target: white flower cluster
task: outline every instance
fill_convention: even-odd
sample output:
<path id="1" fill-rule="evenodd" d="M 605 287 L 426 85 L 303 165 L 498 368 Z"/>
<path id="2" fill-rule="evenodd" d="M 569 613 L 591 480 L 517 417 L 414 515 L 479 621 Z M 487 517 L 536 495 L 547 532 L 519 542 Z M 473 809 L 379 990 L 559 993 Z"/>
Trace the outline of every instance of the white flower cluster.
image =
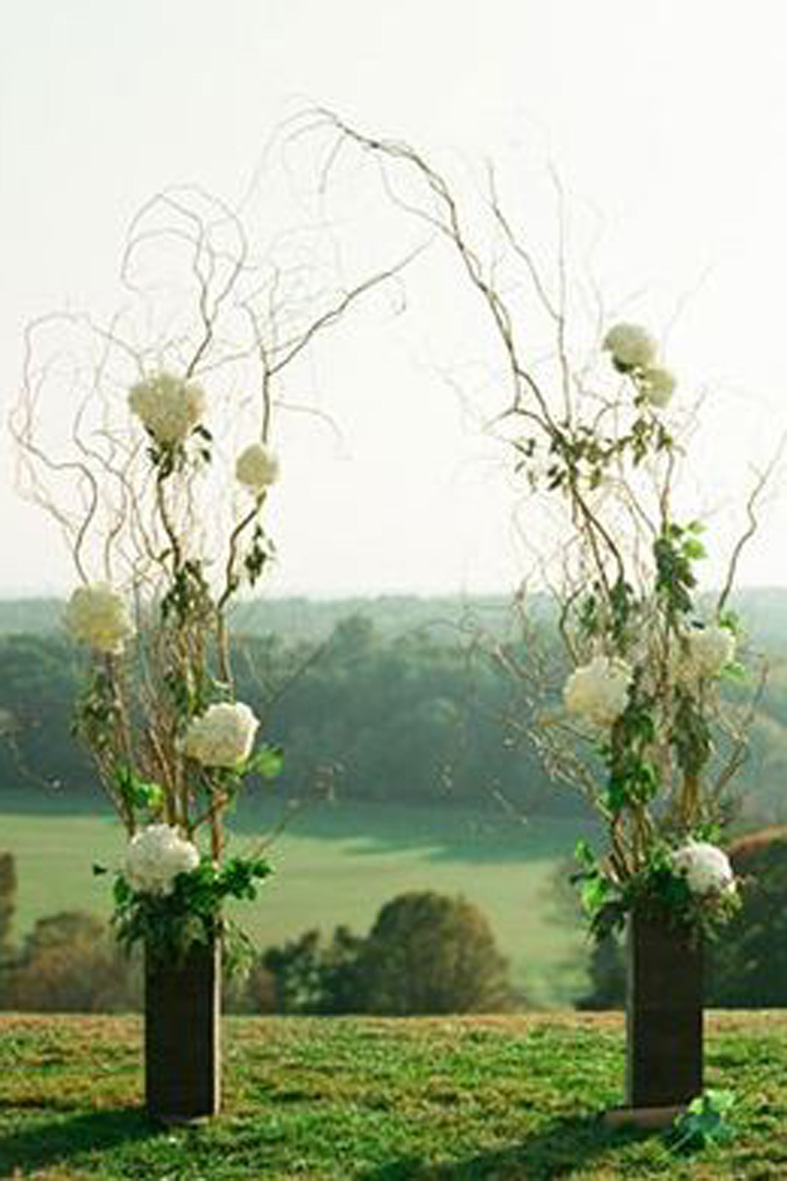
<path id="1" fill-rule="evenodd" d="M 133 890 L 145 893 L 166 895 L 172 892 L 175 876 L 192 871 L 199 865 L 200 857 L 195 845 L 181 836 L 177 829 L 166 824 L 153 824 L 142 829 L 129 841 L 125 864 L 125 875 Z"/>
<path id="2" fill-rule="evenodd" d="M 604 339 L 603 348 L 611 352 L 614 363 L 623 370 L 646 369 L 655 361 L 657 350 L 656 342 L 644 328 L 638 325 L 627 323 L 619 323 L 610 328 Z"/>
<path id="3" fill-rule="evenodd" d="M 691 840 L 673 854 L 673 866 L 686 877 L 688 885 L 692 893 L 699 896 L 714 894 L 734 893 L 736 889 L 734 874 L 729 860 L 723 851 L 710 843 Z"/>
<path id="4" fill-rule="evenodd" d="M 598 655 L 588 664 L 577 668 L 569 677 L 564 688 L 564 703 L 568 711 L 600 727 L 611 727 L 625 709 L 628 701 L 628 691 L 632 677 L 631 670 L 625 662 Z"/>
<path id="5" fill-rule="evenodd" d="M 233 767 L 250 756 L 259 721 L 249 706 L 242 703 L 221 703 L 212 705 L 200 716 L 192 720 L 185 736 L 184 750 L 189 757 L 207 767 Z"/>
<path id="6" fill-rule="evenodd" d="M 628 323 L 619 323 L 608 331 L 603 342 L 603 348 L 611 353 L 613 363 L 618 370 L 629 375 L 648 404 L 655 408 L 663 408 L 669 403 L 677 383 L 673 374 L 667 369 L 657 364 L 657 346 L 650 334 L 641 326 Z"/>
<path id="7" fill-rule="evenodd" d="M 734 656 L 736 640 L 729 628 L 716 625 L 708 625 L 703 627 L 692 629 L 687 638 L 688 649 L 686 659 L 689 672 L 700 677 L 710 678 L 718 676 Z"/>
<path id="8" fill-rule="evenodd" d="M 266 488 L 275 483 L 279 475 L 279 461 L 275 451 L 263 444 L 255 443 L 248 446 L 238 457 L 236 463 L 236 477 L 238 481 L 249 489 L 255 496 L 259 496 Z"/>
<path id="9" fill-rule="evenodd" d="M 129 394 L 128 405 L 159 444 L 180 444 L 201 420 L 205 406 L 204 393 L 198 385 L 187 382 L 169 373 L 162 373 L 132 387 Z"/>
<path id="10" fill-rule="evenodd" d="M 64 621 L 67 627 L 77 639 L 86 643 L 97 652 L 108 654 L 120 654 L 126 641 L 134 634 L 134 627 L 126 604 L 122 596 L 106 583 L 95 583 L 77 588 L 72 594 L 64 614 Z"/>

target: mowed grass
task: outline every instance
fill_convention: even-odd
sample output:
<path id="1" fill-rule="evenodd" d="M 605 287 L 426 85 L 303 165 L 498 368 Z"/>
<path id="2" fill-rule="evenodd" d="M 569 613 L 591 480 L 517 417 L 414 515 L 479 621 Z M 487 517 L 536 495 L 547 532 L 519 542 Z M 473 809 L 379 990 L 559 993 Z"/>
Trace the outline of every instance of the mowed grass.
<path id="1" fill-rule="evenodd" d="M 366 933 L 382 903 L 407 890 L 432 890 L 451 895 L 462 894 L 480 907 L 490 921 L 500 949 L 509 958 L 514 985 L 532 1004 L 567 1004 L 583 988 L 587 938 L 579 923 L 560 915 L 554 888 L 556 866 L 571 855 L 577 836 L 589 834 L 587 826 L 574 821 L 536 819 L 523 823 L 497 815 L 443 807 L 424 808 L 341 803 L 309 807 L 293 816 L 268 850 L 276 875 L 263 885 L 257 903 L 238 908 L 235 913 L 259 947 L 282 942 L 316 926 L 328 934 L 340 923 Z M 112 813 L 73 812 L 65 799 L 35 813 L 24 810 L 21 796 L 6 800 L 0 820 L 0 849 L 15 853 L 19 878 L 18 908 L 15 923 L 17 939 L 41 916 L 65 909 L 81 909 L 108 917 L 111 909 L 109 879 L 92 874 L 92 863 L 118 867 L 123 857 L 124 833 Z M 272 804 L 246 808 L 238 817 L 231 847 L 242 851 L 265 839 L 281 818 L 281 809 Z"/>
<path id="2" fill-rule="evenodd" d="M 539 1014 L 497 1018 L 377 1019 L 234 1018 L 225 1020 L 224 1108 L 220 1118 L 196 1128 L 157 1129 L 141 1110 L 141 1021 L 134 1018 L 0 1016 L 0 1177 L 77 1178 L 214 1181 L 302 1178 L 376 1181 L 569 1178 L 581 1181 L 651 1178 L 787 1178 L 787 1014 L 712 1014 L 707 1021 L 706 1083 L 736 1090 L 733 1142 L 685 1158 L 673 1155 L 661 1134 L 606 1129 L 599 1114 L 621 1101 L 624 1054 L 623 1024 L 620 1015 Z"/>

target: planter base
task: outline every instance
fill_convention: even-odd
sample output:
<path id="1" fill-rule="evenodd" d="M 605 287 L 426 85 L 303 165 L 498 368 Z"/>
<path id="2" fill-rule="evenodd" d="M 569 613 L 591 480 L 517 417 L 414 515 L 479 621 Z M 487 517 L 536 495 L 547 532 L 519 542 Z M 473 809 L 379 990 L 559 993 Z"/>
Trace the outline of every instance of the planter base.
<path id="1" fill-rule="evenodd" d="M 206 1115 L 190 1117 L 172 1114 L 168 1115 L 148 1109 L 148 1114 L 150 1119 L 160 1126 L 170 1128 L 196 1128 L 206 1126 L 211 1123 L 213 1115 Z M 218 1114 L 218 1108 L 213 1114 Z"/>
<path id="2" fill-rule="evenodd" d="M 145 983 L 145 1089 L 148 1114 L 157 1122 L 168 1125 L 194 1123 L 218 1113 L 220 1104 L 220 950 L 218 945 L 193 949 L 182 963 L 161 963 L 147 956 Z"/>
<path id="3" fill-rule="evenodd" d="M 614 1129 L 634 1128 L 655 1130 L 667 1128 L 672 1125 L 676 1118 L 684 1113 L 688 1107 L 685 1103 L 677 1105 L 653 1107 L 624 1107 L 608 1109 L 603 1115 L 603 1122 L 605 1126 Z"/>
<path id="4" fill-rule="evenodd" d="M 703 960 L 701 943 L 690 929 L 672 926 L 665 918 L 634 911 L 629 924 L 626 1021 L 627 1031 L 627 1074 L 626 1099 L 628 1108 L 637 1111 L 667 1109 L 686 1104 L 703 1091 Z"/>

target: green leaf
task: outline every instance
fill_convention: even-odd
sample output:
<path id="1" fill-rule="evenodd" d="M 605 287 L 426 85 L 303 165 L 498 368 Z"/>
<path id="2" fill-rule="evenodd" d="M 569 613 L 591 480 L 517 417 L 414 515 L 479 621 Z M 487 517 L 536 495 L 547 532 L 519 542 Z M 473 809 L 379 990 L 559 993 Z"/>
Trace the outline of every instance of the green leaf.
<path id="1" fill-rule="evenodd" d="M 674 1151 L 689 1151 L 703 1148 L 711 1144 L 721 1144 L 729 1142 L 735 1133 L 728 1121 L 729 1114 L 735 1103 L 735 1095 L 731 1090 L 708 1089 L 690 1103 L 685 1113 L 678 1117 L 669 1133 L 670 1145 Z"/>
<path id="2" fill-rule="evenodd" d="M 574 856 L 576 860 L 584 869 L 591 870 L 595 870 L 596 866 L 596 857 L 591 847 L 587 841 L 583 839 L 579 839 L 576 843 L 574 851 Z"/>
<path id="3" fill-rule="evenodd" d="M 261 747 L 247 760 L 242 769 L 242 774 L 256 774 L 267 780 L 272 780 L 278 777 L 282 772 L 284 757 L 282 749 L 278 747 L 265 745 Z"/>
<path id="4" fill-rule="evenodd" d="M 721 675 L 725 679 L 737 682 L 744 682 L 748 680 L 748 671 L 745 665 L 738 661 L 733 660 L 724 666 Z"/>
<path id="5" fill-rule="evenodd" d="M 699 560 L 705 558 L 707 554 L 705 547 L 700 541 L 693 539 L 687 539 L 683 541 L 682 549 L 685 557 L 691 560 Z"/>

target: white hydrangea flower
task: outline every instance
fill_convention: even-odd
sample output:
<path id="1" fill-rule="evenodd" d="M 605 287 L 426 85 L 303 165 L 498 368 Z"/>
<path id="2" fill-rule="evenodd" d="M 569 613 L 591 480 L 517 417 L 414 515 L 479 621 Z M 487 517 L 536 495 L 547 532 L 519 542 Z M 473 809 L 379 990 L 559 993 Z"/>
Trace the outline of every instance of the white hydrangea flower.
<path id="1" fill-rule="evenodd" d="M 138 892 L 166 895 L 173 891 L 175 877 L 181 873 L 187 873 L 197 868 L 200 859 L 198 850 L 194 844 L 181 836 L 177 829 L 166 824 L 153 824 L 141 829 L 130 841 L 126 853 L 125 876 L 132 888 Z"/>
<path id="2" fill-rule="evenodd" d="M 648 367 L 638 376 L 637 384 L 648 404 L 659 409 L 663 408 L 669 403 L 677 384 L 677 380 L 670 370 L 659 367 Z"/>
<path id="3" fill-rule="evenodd" d="M 124 642 L 134 634 L 134 628 L 125 599 L 108 584 L 101 582 L 79 587 L 72 593 L 64 614 L 64 621 L 67 627 L 77 639 L 86 643 L 97 652 L 108 654 L 118 654 L 123 651 Z"/>
<path id="4" fill-rule="evenodd" d="M 200 421 L 205 409 L 205 397 L 201 387 L 168 373 L 162 373 L 134 386 L 130 391 L 128 400 L 131 411 L 136 414 L 155 439 L 162 444 L 174 444 L 182 442 Z"/>
<path id="5" fill-rule="evenodd" d="M 691 840 L 673 854 L 673 867 L 686 876 L 690 890 L 696 895 L 701 896 L 713 893 L 719 894 L 735 892 L 736 887 L 734 875 L 729 859 L 723 851 L 713 844 Z"/>
<path id="6" fill-rule="evenodd" d="M 628 691 L 632 677 L 631 669 L 625 662 L 611 659 L 605 656 L 597 656 L 588 664 L 577 668 L 569 677 L 564 688 L 564 703 L 568 711 L 600 727 L 610 727 L 624 711 L 628 702 Z"/>
<path id="7" fill-rule="evenodd" d="M 627 323 L 618 323 L 608 331 L 603 342 L 603 348 L 611 352 L 613 360 L 618 367 L 624 370 L 650 367 L 656 358 L 656 343 L 647 331 L 639 325 Z"/>
<path id="8" fill-rule="evenodd" d="M 254 494 L 259 495 L 269 486 L 275 483 L 278 479 L 280 467 L 278 457 L 274 451 L 264 444 L 255 443 L 248 446 L 238 457 L 236 463 L 236 478 Z"/>
<path id="9" fill-rule="evenodd" d="M 695 675 L 702 677 L 716 677 L 733 658 L 735 650 L 736 638 L 730 629 L 716 625 L 709 625 L 704 627 L 692 629 L 687 638 L 688 649 L 687 656 L 688 670 Z"/>
<path id="10" fill-rule="evenodd" d="M 212 705 L 200 716 L 192 720 L 186 733 L 184 746 L 185 752 L 189 757 L 207 767 L 233 767 L 250 756 L 259 721 L 249 706 L 242 703 L 221 703 Z"/>

